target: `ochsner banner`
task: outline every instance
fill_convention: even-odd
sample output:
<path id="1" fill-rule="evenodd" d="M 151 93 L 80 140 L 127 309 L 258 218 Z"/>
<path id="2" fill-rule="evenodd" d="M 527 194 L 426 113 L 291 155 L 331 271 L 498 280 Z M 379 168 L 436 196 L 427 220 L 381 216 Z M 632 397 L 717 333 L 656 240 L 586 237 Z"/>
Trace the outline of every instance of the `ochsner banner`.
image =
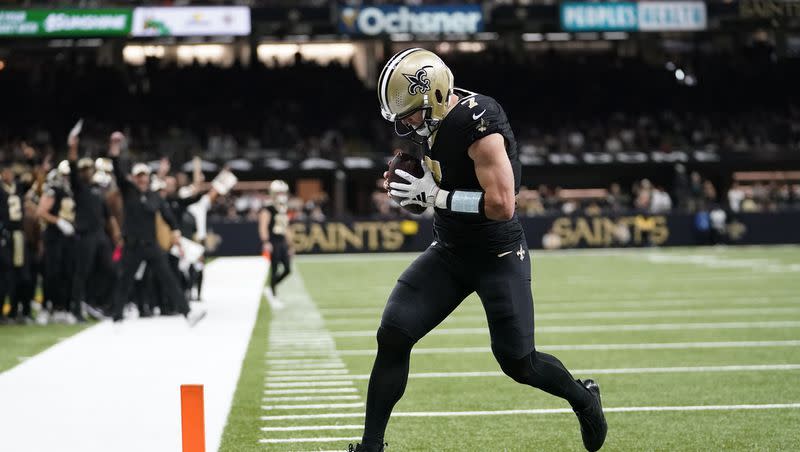
<path id="1" fill-rule="evenodd" d="M 450 5 L 434 6 L 398 6 L 382 5 L 376 6 L 350 7 L 346 6 L 340 8 L 339 27 L 340 32 L 355 35 L 365 35 L 372 36 L 388 33 L 431 33 L 454 34 L 469 34 L 483 31 L 483 14 L 480 5 L 462 5 L 454 6 Z"/>
<path id="2" fill-rule="evenodd" d="M 134 9 L 132 33 L 135 36 L 214 36 L 218 35 L 233 36 L 249 35 L 251 30 L 250 9 L 246 7 L 233 6 L 235 7 L 139 7 Z"/>

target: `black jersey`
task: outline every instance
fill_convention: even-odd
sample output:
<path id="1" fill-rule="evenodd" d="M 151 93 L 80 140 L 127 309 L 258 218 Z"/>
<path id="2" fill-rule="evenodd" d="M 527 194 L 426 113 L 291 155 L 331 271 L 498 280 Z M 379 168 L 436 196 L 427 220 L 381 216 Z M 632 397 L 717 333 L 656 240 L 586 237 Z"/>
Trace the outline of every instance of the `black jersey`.
<path id="1" fill-rule="evenodd" d="M 78 175 L 79 171 L 75 161 L 70 161 L 70 177 L 71 187 L 73 187 L 76 207 L 75 226 L 77 232 L 86 234 L 98 232 L 103 230 L 109 215 L 106 203 L 103 189 L 98 185 L 91 183 L 85 183 Z"/>
<path id="2" fill-rule="evenodd" d="M 75 223 L 76 212 L 75 211 L 75 202 L 72 193 L 60 185 L 46 185 L 44 188 L 44 193 L 54 198 L 54 202 L 49 212 L 52 215 L 63 219 L 73 224 Z M 60 229 L 54 225 L 51 224 L 47 226 L 47 231 L 51 231 L 60 233 Z"/>
<path id="3" fill-rule="evenodd" d="M 18 184 L 7 185 L 0 182 L 0 231 L 4 230 L 9 231 L 18 231 L 23 229 L 23 218 L 24 214 L 23 203 L 23 199 L 18 190 Z"/>
<path id="4" fill-rule="evenodd" d="M 198 193 L 191 196 L 185 197 L 181 197 L 177 194 L 166 198 L 167 203 L 179 225 L 179 228 L 183 237 L 193 238 L 197 231 L 197 221 L 193 214 L 189 211 L 188 207 L 193 204 L 199 201 L 204 194 Z"/>
<path id="5" fill-rule="evenodd" d="M 456 88 L 455 93 L 460 99 L 441 122 L 431 141 L 425 147 L 425 163 L 431 170 L 439 186 L 446 190 L 482 190 L 476 174 L 473 160 L 468 156 L 468 148 L 477 140 L 495 133 L 500 133 L 504 137 L 506 151 L 513 170 L 515 193 L 519 191 L 521 175 L 521 170 L 516 141 L 504 111 L 497 101 L 490 97 Z M 455 246 L 493 252 L 501 252 L 518 243 L 523 236 L 523 230 L 516 213 L 511 220 L 503 221 L 491 220 L 482 215 L 460 213 L 436 208 L 434 222 L 435 237 L 438 241 Z"/>
<path id="6" fill-rule="evenodd" d="M 123 233 L 127 243 L 132 245 L 137 242 L 148 244 L 156 243 L 156 216 L 158 212 L 173 232 L 178 229 L 178 224 L 174 217 L 172 212 L 167 203 L 158 193 L 150 191 L 141 192 L 134 183 L 128 180 L 129 161 L 125 158 L 113 157 L 114 172 L 121 195 L 123 199 L 124 216 Z"/>
<path id="7" fill-rule="evenodd" d="M 271 204 L 266 207 L 266 209 L 270 214 L 270 218 L 268 226 L 269 238 L 270 242 L 285 241 L 286 239 L 286 234 L 289 226 L 288 207 L 286 204 Z"/>

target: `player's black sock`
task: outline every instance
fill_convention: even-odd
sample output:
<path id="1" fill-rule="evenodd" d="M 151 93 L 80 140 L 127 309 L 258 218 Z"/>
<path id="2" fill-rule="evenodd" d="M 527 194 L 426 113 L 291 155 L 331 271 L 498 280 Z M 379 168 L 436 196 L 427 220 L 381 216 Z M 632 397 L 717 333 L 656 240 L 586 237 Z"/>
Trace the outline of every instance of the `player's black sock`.
<path id="1" fill-rule="evenodd" d="M 377 334 L 378 350 L 370 378 L 367 397 L 365 429 L 362 444 L 369 452 L 380 451 L 383 444 L 385 430 L 392 410 L 397 401 L 402 397 L 408 380 L 410 353 L 415 341 L 397 328 L 380 326 Z"/>
<path id="2" fill-rule="evenodd" d="M 519 383 L 526 384 L 537 388 L 568 401 L 573 409 L 584 409 L 593 402 L 591 395 L 582 385 L 578 383 L 561 362 L 554 356 L 534 350 L 532 353 L 521 359 L 511 359 L 495 355 L 505 373 Z"/>
<path id="3" fill-rule="evenodd" d="M 289 275 L 291 271 L 289 267 L 288 266 L 284 266 L 279 274 L 276 272 L 273 283 L 272 284 L 276 286 L 282 281 Z"/>

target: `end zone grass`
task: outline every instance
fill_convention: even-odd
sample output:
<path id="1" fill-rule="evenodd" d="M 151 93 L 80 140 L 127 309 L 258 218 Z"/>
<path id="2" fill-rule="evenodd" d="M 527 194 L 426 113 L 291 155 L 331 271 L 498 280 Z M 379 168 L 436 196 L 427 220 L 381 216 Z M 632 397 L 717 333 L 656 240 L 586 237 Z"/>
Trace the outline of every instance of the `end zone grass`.
<path id="1" fill-rule="evenodd" d="M 267 339 L 269 329 L 270 309 L 266 299 L 262 296 L 257 318 L 244 361 L 231 409 L 220 446 L 220 451 L 233 452 L 239 452 L 259 450 L 258 441 L 261 437 L 261 432 L 258 428 L 254 428 L 254 422 L 258 422 L 261 415 L 261 400 L 263 396 L 264 375 L 266 371 L 266 365 L 265 356 L 268 344 Z"/>
<path id="2" fill-rule="evenodd" d="M 45 350 L 58 342 L 75 334 L 92 325 L 93 321 L 82 324 L 70 325 L 63 325 L 59 324 L 43 326 L 31 325 L 0 325 L 0 369 L 1 373 L 15 366 L 26 359 Z"/>
<path id="3" fill-rule="evenodd" d="M 608 412 L 609 434 L 604 451 L 669 450 L 737 450 L 791 451 L 800 443 L 800 274 L 800 247 L 752 247 L 550 253 L 532 254 L 538 348 L 556 354 L 578 378 L 593 377 L 600 381 L 606 408 L 640 407 L 654 411 Z M 454 412 L 565 409 L 565 402 L 496 374 L 500 371 L 490 352 L 485 318 L 479 301 L 472 295 L 431 335 L 419 341 L 412 356 L 411 375 L 405 395 L 394 410 L 411 416 L 391 418 L 386 439 L 392 451 L 582 451 L 577 421 L 572 413 L 429 416 L 438 412 Z M 295 374 L 280 382 L 351 379 L 363 401 L 366 397 L 367 378 L 374 358 L 375 334 L 384 302 L 397 277 L 414 256 L 407 255 L 299 257 L 296 268 L 333 338 L 348 373 L 344 375 Z M 363 407 L 261 408 L 266 371 L 279 367 L 267 362 L 268 305 L 263 301 L 221 448 L 225 451 L 279 451 L 346 450 L 346 440 L 329 441 L 324 438 L 360 436 Z M 305 431 L 261 431 L 262 427 L 300 427 Z M 264 438 L 301 442 L 258 444 Z M 352 417 L 315 418 L 319 413 Z M 328 430 L 324 428 L 353 425 L 352 429 Z M 289 416 L 262 421 L 262 415 Z M 711 410 L 681 407 L 729 407 Z M 279 359 L 303 359 L 303 354 Z"/>

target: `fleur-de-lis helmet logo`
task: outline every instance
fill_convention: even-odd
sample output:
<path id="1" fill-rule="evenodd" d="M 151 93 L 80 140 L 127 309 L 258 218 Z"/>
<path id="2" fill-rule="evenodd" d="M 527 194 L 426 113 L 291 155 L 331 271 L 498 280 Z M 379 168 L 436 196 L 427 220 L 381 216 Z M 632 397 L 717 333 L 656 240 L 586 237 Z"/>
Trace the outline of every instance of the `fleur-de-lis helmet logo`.
<path id="1" fill-rule="evenodd" d="M 434 68 L 430 65 L 421 67 L 415 74 L 408 74 L 404 73 L 402 74 L 409 82 L 408 91 L 411 95 L 424 93 L 430 91 L 430 86 L 431 82 L 426 71 L 427 68 Z"/>

